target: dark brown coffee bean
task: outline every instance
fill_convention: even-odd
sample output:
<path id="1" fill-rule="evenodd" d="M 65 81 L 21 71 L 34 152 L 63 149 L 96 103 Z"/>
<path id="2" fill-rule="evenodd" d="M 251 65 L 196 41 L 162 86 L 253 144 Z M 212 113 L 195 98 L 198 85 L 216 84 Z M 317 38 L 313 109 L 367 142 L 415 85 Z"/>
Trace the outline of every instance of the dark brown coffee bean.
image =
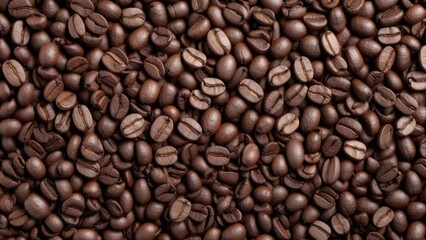
<path id="1" fill-rule="evenodd" d="M 122 121 L 120 127 L 121 132 L 125 138 L 136 138 L 140 136 L 144 130 L 145 128 L 145 121 L 141 115 L 137 113 L 132 113 L 134 114 L 127 115 Z"/>
<path id="2" fill-rule="evenodd" d="M 204 53 L 201 52 L 194 48 L 186 48 L 182 53 L 182 58 L 185 63 L 190 67 L 196 69 L 198 69 L 204 67 L 206 63 L 207 59 Z"/>
<path id="3" fill-rule="evenodd" d="M 88 15 L 94 11 L 94 7 L 93 3 L 89 0 L 72 0 L 70 3 L 70 8 L 78 14 L 83 17 L 87 17 Z"/>
<path id="4" fill-rule="evenodd" d="M 101 159 L 104 155 L 104 149 L 100 139 L 99 138 L 96 134 L 92 133 L 88 133 L 83 139 L 81 145 L 81 151 L 80 151 L 83 157 L 88 160 L 96 162 L 96 161 L 100 161 Z"/>
<path id="5" fill-rule="evenodd" d="M 99 35 L 105 34 L 107 32 L 108 28 L 108 22 L 105 18 L 105 17 L 98 13 L 92 13 L 84 20 L 86 28 L 93 33 Z"/>
<path id="6" fill-rule="evenodd" d="M 93 119 L 89 109 L 84 105 L 78 105 L 73 109 L 72 114 L 72 118 L 73 122 L 77 129 L 84 132 L 88 131 L 92 127 L 93 123 Z"/>
<path id="7" fill-rule="evenodd" d="M 416 111 L 418 107 L 418 103 L 417 102 L 413 97 L 406 93 L 400 93 L 397 97 L 395 102 L 395 106 L 398 110 L 407 115 L 411 115 L 412 114 Z"/>
<path id="8" fill-rule="evenodd" d="M 348 140 L 344 142 L 343 146 L 343 150 L 346 155 L 351 158 L 355 160 L 362 160 L 365 158 L 365 154 L 367 149 L 364 143 L 361 142 L 356 140 Z"/>
<path id="9" fill-rule="evenodd" d="M 268 79 L 268 83 L 273 87 L 278 87 L 284 85 L 289 79 L 290 81 L 291 74 L 290 70 L 285 66 L 284 65 L 280 65 L 280 66 L 274 68 L 270 70 L 267 77 Z"/>
<path id="10" fill-rule="evenodd" d="M 126 69 L 128 64 L 128 57 L 127 57 L 125 52 L 118 48 L 112 48 L 112 49 L 104 54 L 102 58 L 102 62 L 107 69 L 115 73 L 118 73 Z"/>
<path id="11" fill-rule="evenodd" d="M 144 65 L 143 65 L 145 70 L 148 74 L 148 75 L 157 80 L 162 78 L 165 74 L 165 69 L 162 61 L 158 58 L 153 56 L 148 56 L 150 57 L 145 58 Z"/>
<path id="12" fill-rule="evenodd" d="M 328 184 L 331 184 L 337 181 L 339 177 L 341 169 L 340 161 L 338 157 L 334 156 L 336 157 L 333 157 L 324 161 L 322 168 L 322 175 L 321 175 L 324 182 Z"/>
<path id="13" fill-rule="evenodd" d="M 82 37 L 86 32 L 86 27 L 85 27 L 83 19 L 77 14 L 75 14 L 69 18 L 67 28 L 68 26 L 68 30 L 71 37 L 77 39 Z"/>
<path id="14" fill-rule="evenodd" d="M 172 222 L 182 222 L 189 217 L 191 211 L 191 207 L 192 205 L 190 201 L 184 198 L 177 198 L 171 205 L 169 211 L 169 218 L 170 218 Z"/>
<path id="15" fill-rule="evenodd" d="M 225 165 L 229 162 L 230 158 L 230 154 L 228 150 L 225 148 L 221 146 L 211 146 L 207 148 L 206 153 L 206 159 L 208 162 L 209 163 L 214 166 L 221 166 Z"/>
<path id="16" fill-rule="evenodd" d="M 213 28 L 215 29 L 210 30 L 208 34 L 207 35 L 207 43 L 209 47 L 216 55 L 221 56 L 228 54 L 231 50 L 231 44 L 227 36 L 222 30 L 218 28 Z"/>
<path id="17" fill-rule="evenodd" d="M 309 230 L 308 230 L 311 237 L 318 240 L 321 239 L 327 239 L 330 237 L 331 233 L 331 228 L 325 223 L 321 221 L 317 220 L 309 227 Z"/>
<path id="18" fill-rule="evenodd" d="M 256 103 L 262 100 L 264 95 L 263 90 L 260 85 L 253 80 L 249 79 L 243 79 L 240 83 L 238 87 L 238 91 L 242 97 L 246 100 L 251 103 Z"/>
<path id="19" fill-rule="evenodd" d="M 394 211 L 387 207 L 382 207 L 378 209 L 373 216 L 373 223 L 376 227 L 381 228 L 387 226 L 393 219 L 394 215 Z"/>
<path id="20" fill-rule="evenodd" d="M 312 80 L 314 72 L 313 71 L 312 65 L 309 59 L 305 57 L 301 57 L 294 62 L 294 73 L 297 79 L 302 82 L 308 82 Z"/>
<path id="21" fill-rule="evenodd" d="M 27 78 L 24 69 L 21 64 L 17 61 L 13 59 L 5 61 L 2 65 L 2 68 L 3 74 L 6 79 L 8 83 L 14 87 L 18 87 L 20 86 L 27 81 Z"/>
<path id="22" fill-rule="evenodd" d="M 50 214 L 51 210 L 48 204 L 45 199 L 41 196 L 35 193 L 30 193 L 27 197 L 24 202 L 24 206 L 26 211 L 29 215 L 35 219 L 40 220 L 41 220 L 45 218 Z"/>
<path id="23" fill-rule="evenodd" d="M 422 72 L 410 72 L 409 74 L 408 72 L 407 78 L 408 84 L 410 88 L 416 91 L 421 91 L 426 89 L 425 83 L 426 75 Z"/>
<path id="24" fill-rule="evenodd" d="M 386 73 L 387 72 L 391 69 L 394 63 L 395 59 L 395 51 L 392 47 L 388 46 L 384 48 L 383 48 L 376 59 L 376 65 L 379 71 Z"/>
<path id="25" fill-rule="evenodd" d="M 189 140 L 194 141 L 198 140 L 200 138 L 202 131 L 202 129 L 199 123 L 193 119 L 191 118 L 184 118 L 178 123 L 177 127 L 177 131 L 178 130 L 180 134 Z"/>
<path id="26" fill-rule="evenodd" d="M 398 43 L 401 39 L 401 34 L 400 30 L 396 27 L 385 27 L 387 28 L 382 28 L 378 30 L 377 36 L 380 43 L 387 45 L 393 45 Z"/>
<path id="27" fill-rule="evenodd" d="M 166 146 L 158 149 L 155 154 L 155 159 L 157 164 L 161 166 L 168 166 L 172 165 L 176 162 L 178 157 L 177 152 L 177 151 L 174 147 L 168 146 Z"/>
<path id="28" fill-rule="evenodd" d="M 309 87 L 307 94 L 308 98 L 313 102 L 320 105 L 324 105 L 330 103 L 332 96 L 332 92 L 328 87 L 321 85 L 313 85 Z"/>
<path id="29" fill-rule="evenodd" d="M 160 115 L 162 116 L 157 117 L 155 121 L 152 124 L 150 130 L 150 135 L 153 140 L 157 142 L 162 142 L 166 141 L 171 134 L 174 128 L 174 124 L 171 118 L 168 117 L 164 115 Z"/>
<path id="30" fill-rule="evenodd" d="M 329 31 L 326 31 L 321 37 L 321 43 L 323 48 L 327 54 L 331 56 L 335 56 L 339 54 L 341 50 L 340 44 L 339 43 L 336 37 L 333 32 Z"/>
<path id="31" fill-rule="evenodd" d="M 199 90 L 197 89 L 193 91 L 192 91 L 189 97 L 189 102 L 193 108 L 200 110 L 205 110 L 209 108 L 211 104 L 211 98 L 204 94 Z"/>
<path id="32" fill-rule="evenodd" d="M 204 94 L 205 94 L 212 97 L 218 96 L 222 94 L 223 94 L 226 89 L 226 87 L 222 80 L 221 80 L 217 78 L 204 78 L 201 83 L 201 88 Z"/>
<path id="33" fill-rule="evenodd" d="M 336 213 L 331 219 L 331 226 L 336 233 L 340 235 L 343 235 L 347 234 L 350 230 L 350 223 L 348 219 L 346 217 L 339 213 Z"/>

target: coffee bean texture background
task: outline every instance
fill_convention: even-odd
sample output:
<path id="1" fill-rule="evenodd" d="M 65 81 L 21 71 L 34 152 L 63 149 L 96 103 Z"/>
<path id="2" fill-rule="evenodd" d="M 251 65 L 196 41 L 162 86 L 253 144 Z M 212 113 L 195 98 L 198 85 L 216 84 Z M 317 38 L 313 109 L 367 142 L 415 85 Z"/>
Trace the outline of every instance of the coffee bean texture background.
<path id="1" fill-rule="evenodd" d="M 389 240 L 425 240 L 426 233 L 426 0 L 27 0 L 0 0 L 0 240 L 276 240 L 304 239 Z"/>

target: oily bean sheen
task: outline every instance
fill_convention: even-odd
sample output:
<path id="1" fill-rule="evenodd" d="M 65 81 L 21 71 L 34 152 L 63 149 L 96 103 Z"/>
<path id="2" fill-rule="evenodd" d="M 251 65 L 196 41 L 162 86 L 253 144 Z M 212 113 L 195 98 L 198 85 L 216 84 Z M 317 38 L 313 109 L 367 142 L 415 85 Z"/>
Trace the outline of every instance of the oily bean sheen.
<path id="1" fill-rule="evenodd" d="M 0 0 L 0 239 L 98 240 L 103 239 L 170 240 L 268 240 L 313 239 L 426 240 L 426 91 L 426 10 L 424 0 L 195 0 L 143 1 L 121 0 Z"/>

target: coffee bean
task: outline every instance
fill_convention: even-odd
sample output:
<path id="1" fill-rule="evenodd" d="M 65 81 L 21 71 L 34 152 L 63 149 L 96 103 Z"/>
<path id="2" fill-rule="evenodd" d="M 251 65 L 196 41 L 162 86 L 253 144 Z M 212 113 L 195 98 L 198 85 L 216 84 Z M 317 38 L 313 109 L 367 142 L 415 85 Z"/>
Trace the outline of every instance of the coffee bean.
<path id="1" fill-rule="evenodd" d="M 280 134 L 289 135 L 296 131 L 296 130 L 299 126 L 300 122 L 298 118 L 292 113 L 287 113 L 280 117 L 276 123 L 276 128 Z"/>
<path id="2" fill-rule="evenodd" d="M 341 50 L 340 44 L 339 43 L 336 37 L 333 32 L 329 31 L 326 31 L 321 37 L 321 43 L 323 48 L 327 54 L 331 56 L 335 56 L 339 54 Z"/>
<path id="3" fill-rule="evenodd" d="M 166 166 L 173 165 L 178 159 L 177 151 L 174 147 L 168 146 L 166 146 L 158 149 L 155 154 L 155 159 L 158 165 L 162 166 Z"/>
<path id="4" fill-rule="evenodd" d="M 155 121 L 152 124 L 150 130 L 150 135 L 153 140 L 157 142 L 163 142 L 167 140 L 167 139 L 171 134 L 174 128 L 174 124 L 171 118 L 168 117 L 164 115 L 157 117 Z"/>
<path id="5" fill-rule="evenodd" d="M 343 145 L 343 150 L 346 155 L 351 158 L 355 160 L 360 160 L 364 159 L 366 150 L 366 148 L 365 144 L 359 141 L 355 140 L 347 140 L 349 141 L 345 141 Z"/>
<path id="6" fill-rule="evenodd" d="M 341 169 L 340 162 L 339 158 L 335 156 L 331 158 L 324 161 L 322 169 L 322 175 L 323 181 L 327 183 L 327 184 L 331 184 L 337 181 L 339 177 Z"/>
<path id="7" fill-rule="evenodd" d="M 206 153 L 206 159 L 208 162 L 209 163 L 214 166 L 221 166 L 225 165 L 229 162 L 230 158 L 230 154 L 228 150 L 225 148 L 221 146 L 211 146 L 207 148 Z"/>
<path id="8" fill-rule="evenodd" d="M 96 12 L 89 14 L 87 18 L 86 17 L 84 21 L 85 23 L 85 27 L 91 32 L 98 35 L 101 35 L 106 33 L 108 29 L 108 22 L 105 18 L 105 17 L 98 13 L 94 13 Z"/>
<path id="9" fill-rule="evenodd" d="M 201 88 L 204 94 L 205 94 L 212 97 L 218 96 L 224 93 L 226 89 L 224 82 L 217 78 L 204 78 L 201 83 Z"/>
<path id="10" fill-rule="evenodd" d="M 399 29 L 395 27 L 385 27 L 387 28 L 382 28 L 378 30 L 377 36 L 380 43 L 387 45 L 393 45 L 398 43 L 401 39 L 401 33 Z"/>
<path id="11" fill-rule="evenodd" d="M 24 206 L 26 211 L 29 215 L 35 219 L 40 220 L 44 219 L 45 218 L 50 214 L 51 210 L 48 204 L 44 198 L 36 193 L 32 192 L 27 197 L 24 202 Z"/>
<path id="12" fill-rule="evenodd" d="M 2 65 L 2 68 L 3 74 L 6 79 L 8 83 L 14 87 L 18 87 L 20 86 L 27 81 L 27 79 L 23 66 L 17 61 L 13 59 L 5 61 Z"/>
<path id="13" fill-rule="evenodd" d="M 291 74 L 290 70 L 285 66 L 284 65 L 280 65 L 280 66 L 274 68 L 270 70 L 267 77 L 268 79 L 268 83 L 273 87 L 278 87 L 284 85 L 289 79 L 290 81 Z"/>
<path id="14" fill-rule="evenodd" d="M 307 95 L 309 99 L 313 102 L 317 104 L 322 105 L 328 104 L 331 100 L 332 96 L 332 92 L 328 87 L 321 85 L 313 85 L 309 87 Z"/>
<path id="15" fill-rule="evenodd" d="M 106 68 L 112 72 L 117 73 L 118 73 L 126 69 L 128 64 L 128 59 L 125 53 L 121 49 L 117 48 L 112 48 L 112 49 L 104 54 L 102 58 L 102 62 Z"/>
<path id="16" fill-rule="evenodd" d="M 417 110 L 418 106 L 418 104 L 416 100 L 408 94 L 406 93 L 400 93 L 397 97 L 395 102 L 395 106 L 398 110 L 407 115 L 411 115 L 412 114 Z"/>
<path id="17" fill-rule="evenodd" d="M 251 103 L 256 103 L 262 100 L 264 95 L 263 90 L 258 83 L 257 84 L 254 80 L 248 79 L 243 79 L 240 83 L 238 89 L 238 91 L 242 97 L 246 100 Z"/>
<path id="18" fill-rule="evenodd" d="M 348 233 L 350 230 L 350 224 L 347 218 L 341 214 L 340 213 L 336 213 L 331 219 L 331 226 L 336 233 L 340 235 L 344 235 Z"/>
<path id="19" fill-rule="evenodd" d="M 210 97 L 202 93 L 200 90 L 196 89 L 197 90 L 192 91 L 189 97 L 189 103 L 196 109 L 201 110 L 205 110 L 209 108 L 211 104 L 211 100 Z"/>
<path id="20" fill-rule="evenodd" d="M 152 56 L 150 56 L 146 58 L 144 62 L 144 68 L 145 70 L 152 78 L 157 80 L 162 78 L 165 74 L 165 69 L 163 64 L 159 58 Z"/>
<path id="21" fill-rule="evenodd" d="M 120 130 L 124 137 L 129 138 L 136 138 L 141 135 L 145 128 L 145 121 L 141 115 L 137 113 L 133 113 L 126 116 L 122 121 L 120 125 Z"/>
<path id="22" fill-rule="evenodd" d="M 317 220 L 310 226 L 308 231 L 311 237 L 315 239 L 327 239 L 330 237 L 331 233 L 331 228 L 325 223 L 321 221 Z"/>
<path id="23" fill-rule="evenodd" d="M 192 68 L 197 69 L 204 67 L 206 63 L 207 59 L 205 55 L 201 52 L 194 48 L 186 48 L 182 53 L 182 58 L 187 65 Z"/>
<path id="24" fill-rule="evenodd" d="M 84 24 L 83 19 L 77 14 L 75 14 L 69 18 L 67 28 L 68 26 L 68 30 L 71 37 L 77 39 L 82 37 L 86 32 L 86 28 Z"/>
<path id="25" fill-rule="evenodd" d="M 294 72 L 297 79 L 302 82 L 308 82 L 312 80 L 314 72 L 313 71 L 312 65 L 309 59 L 305 57 L 299 57 L 294 63 Z"/>
<path id="26" fill-rule="evenodd" d="M 72 111 L 72 118 L 73 122 L 77 129 L 84 132 L 88 131 L 92 127 L 93 123 L 93 119 L 89 109 L 88 109 L 86 105 L 77 105 Z"/>
<path id="27" fill-rule="evenodd" d="M 89 14 L 93 12 L 94 8 L 93 3 L 89 0 L 72 0 L 70 3 L 70 8 L 78 14 L 83 17 L 87 17 Z"/>
<path id="28" fill-rule="evenodd" d="M 230 42 L 227 36 L 222 30 L 218 28 L 213 28 L 215 29 L 210 30 L 207 35 L 207 43 L 209 47 L 216 55 L 221 56 L 222 56 L 229 53 L 230 52 L 232 47 Z"/>
<path id="29" fill-rule="evenodd" d="M 200 138 L 202 131 L 202 129 L 199 123 L 193 119 L 191 118 L 184 118 L 178 123 L 177 127 L 177 131 L 178 130 L 180 134 L 189 140 L 194 141 L 198 140 Z"/>
<path id="30" fill-rule="evenodd" d="M 87 178 L 96 178 L 98 175 L 100 171 L 100 166 L 98 162 L 94 162 L 84 159 L 78 159 L 76 163 L 76 170 L 83 176 Z"/>
<path id="31" fill-rule="evenodd" d="M 88 133 L 83 139 L 81 146 L 81 153 L 84 158 L 88 160 L 93 161 L 95 162 L 100 160 L 104 155 L 104 149 L 100 139 L 99 138 L 96 134 L 92 133 Z"/>
<path id="32" fill-rule="evenodd" d="M 182 222 L 189 217 L 191 211 L 191 207 L 192 205 L 190 201 L 184 198 L 177 198 L 171 205 L 169 211 L 169 218 L 170 218 L 172 222 Z"/>
<path id="33" fill-rule="evenodd" d="M 111 116 L 115 119 L 119 120 L 124 118 L 128 112 L 130 105 L 129 99 L 128 99 L 126 95 L 122 94 L 117 94 L 112 97 L 112 98 L 109 105 L 109 109 Z"/>
<path id="34" fill-rule="evenodd" d="M 125 27 L 130 28 L 136 28 L 142 26 L 145 22 L 146 18 L 145 14 L 141 9 L 129 7 L 122 10 L 120 21 Z"/>
<path id="35" fill-rule="evenodd" d="M 291 107 L 293 107 L 297 106 L 302 103 L 305 99 L 307 95 L 308 91 L 308 87 L 306 85 L 295 83 L 297 84 L 293 84 L 285 93 L 285 103 Z"/>
<path id="36" fill-rule="evenodd" d="M 407 136 L 411 134 L 413 132 L 416 125 L 416 123 L 415 119 L 411 116 L 404 116 L 397 120 L 396 125 L 396 133 L 400 136 Z"/>
<path id="37" fill-rule="evenodd" d="M 382 207 L 378 209 L 373 216 L 373 224 L 377 227 L 379 228 L 387 226 L 393 219 L 394 215 L 394 213 L 390 208 L 386 207 Z"/>
<path id="38" fill-rule="evenodd" d="M 336 131 L 341 135 L 347 139 L 352 139 L 350 140 L 356 139 L 360 136 L 363 130 L 362 125 L 357 121 L 355 119 L 344 117 L 339 120 L 336 125 Z"/>
<path id="39" fill-rule="evenodd" d="M 26 213 L 25 209 L 16 209 L 16 210 L 9 214 L 8 219 L 10 224 L 15 227 L 20 227 L 26 223 L 29 219 L 28 215 Z"/>

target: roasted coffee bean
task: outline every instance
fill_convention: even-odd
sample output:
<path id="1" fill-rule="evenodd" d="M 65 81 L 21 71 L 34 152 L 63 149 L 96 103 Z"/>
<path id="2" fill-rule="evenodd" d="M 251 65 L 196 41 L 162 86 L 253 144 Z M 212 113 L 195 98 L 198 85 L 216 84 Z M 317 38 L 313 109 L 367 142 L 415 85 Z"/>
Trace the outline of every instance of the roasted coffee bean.
<path id="1" fill-rule="evenodd" d="M 194 48 L 186 48 L 182 53 L 182 58 L 185 63 L 190 67 L 196 69 L 198 69 L 204 67 L 206 64 L 207 59 L 204 53 L 201 52 Z"/>
<path id="2" fill-rule="evenodd" d="M 190 201 L 184 198 L 177 198 L 171 205 L 169 211 L 169 217 L 171 221 L 177 223 L 182 222 L 189 217 L 191 211 L 191 207 L 192 205 Z"/>
<path id="3" fill-rule="evenodd" d="M 321 221 L 317 220 L 318 221 L 313 222 L 308 231 L 311 237 L 315 239 L 327 239 L 330 237 L 331 233 L 331 228 L 325 223 Z"/>
<path id="4" fill-rule="evenodd" d="M 230 155 L 229 150 L 221 146 L 210 146 L 206 151 L 206 159 L 208 162 L 209 163 L 214 166 L 222 166 L 227 164 L 230 160 Z"/>
<path id="5" fill-rule="evenodd" d="M 381 228 L 386 226 L 393 220 L 394 216 L 394 211 L 387 207 L 381 207 L 374 213 L 373 218 L 373 223 L 376 227 Z"/>
<path id="6" fill-rule="evenodd" d="M 44 219 L 45 218 L 50 214 L 51 210 L 46 200 L 41 196 L 36 193 L 31 192 L 27 197 L 24 202 L 24 206 L 26 211 L 29 215 L 35 219 L 40 220 Z"/>
<path id="7" fill-rule="evenodd" d="M 174 124 L 172 119 L 167 116 L 163 115 L 158 117 L 157 117 L 155 121 L 152 124 L 150 130 L 150 135 L 153 140 L 157 142 L 162 142 L 166 141 L 171 134 L 174 128 Z"/>
<path id="8" fill-rule="evenodd" d="M 321 85 L 313 85 L 309 87 L 307 95 L 309 99 L 313 102 L 317 104 L 322 105 L 328 104 L 331 100 L 332 96 L 332 92 L 328 87 Z"/>
<path id="9" fill-rule="evenodd" d="M 294 73 L 297 79 L 302 82 L 308 82 L 312 80 L 314 72 L 313 69 L 311 62 L 308 58 L 304 57 L 299 57 L 294 63 Z"/>
<path id="10" fill-rule="evenodd" d="M 128 57 L 127 57 L 125 52 L 118 48 L 112 48 L 112 49 L 104 54 L 101 60 L 105 67 L 112 72 L 117 73 L 118 73 L 126 69 L 128 64 Z"/>
<path id="11" fill-rule="evenodd" d="M 333 32 L 329 31 L 326 31 L 321 37 L 321 43 L 324 50 L 327 54 L 331 56 L 335 56 L 339 54 L 341 50 L 340 44 L 339 43 L 336 37 Z"/>
<path id="12" fill-rule="evenodd" d="M 99 138 L 96 134 L 92 133 L 88 133 L 83 139 L 81 145 L 81 153 L 84 158 L 88 160 L 96 162 L 97 161 L 101 160 L 101 159 L 104 155 L 104 149 L 100 139 Z"/>
<path id="13" fill-rule="evenodd" d="M 285 0 L 236 1 L 200 0 L 182 1 L 70 0 L 65 3 L 52 0 L 0 0 L 0 58 L 1 66 L 0 89 L 0 187 L 0 239 L 220 239 L 224 240 L 267 239 L 424 239 L 426 232 L 424 179 L 426 175 L 426 144 L 425 129 L 426 49 L 423 45 L 426 12 L 422 1 L 396 0 L 311 0 L 307 1 Z"/>
<path id="14" fill-rule="evenodd" d="M 163 166 L 169 166 L 175 164 L 178 159 L 177 151 L 174 147 L 168 146 L 166 146 L 158 149 L 155 154 L 155 160 L 158 165 Z"/>
<path id="15" fill-rule="evenodd" d="M 77 39 L 82 37 L 86 32 L 86 28 L 83 20 L 80 15 L 76 14 L 75 14 L 69 18 L 67 26 L 68 28 L 69 33 L 71 37 Z"/>
<path id="16" fill-rule="evenodd" d="M 364 143 L 361 142 L 356 140 L 347 140 L 349 141 L 345 141 L 343 145 L 343 150 L 346 155 L 351 158 L 355 160 L 362 160 L 365 158 L 365 154 L 367 149 Z"/>
<path id="17" fill-rule="evenodd" d="M 86 105 L 77 105 L 72 111 L 72 118 L 73 122 L 77 129 L 84 132 L 88 131 L 92 127 L 93 123 L 93 119 L 89 109 L 88 109 Z"/>
<path id="18" fill-rule="evenodd" d="M 249 79 L 243 79 L 240 83 L 238 87 L 238 91 L 242 97 L 246 100 L 251 103 L 256 103 L 262 100 L 264 95 L 263 89 L 262 89 L 260 85 L 253 80 Z"/>
<path id="19" fill-rule="evenodd" d="M 165 74 L 165 69 L 163 63 L 159 58 L 152 56 L 147 56 L 149 57 L 145 58 L 144 63 L 143 65 L 145 70 L 148 74 L 148 75 L 157 80 L 162 78 Z"/>
<path id="20" fill-rule="evenodd" d="M 287 66 L 281 65 L 270 70 L 267 77 L 268 77 L 268 83 L 273 87 L 278 87 L 284 85 L 289 79 L 290 81 L 291 73 Z"/>
<path id="21" fill-rule="evenodd" d="M 214 97 L 218 96 L 224 93 L 226 89 L 226 87 L 222 80 L 221 80 L 217 78 L 204 78 L 201 83 L 201 88 L 203 92 L 204 93 L 209 96 Z"/>
<path id="22" fill-rule="evenodd" d="M 227 36 L 222 30 L 218 28 L 213 28 L 215 29 L 210 30 L 207 35 L 207 43 L 209 47 L 216 55 L 221 56 L 228 54 L 231 50 L 231 44 Z"/>
<path id="23" fill-rule="evenodd" d="M 180 134 L 189 140 L 194 141 L 198 140 L 200 137 L 202 133 L 202 129 L 199 123 L 193 119 L 191 118 L 184 118 L 178 123 L 177 127 L 177 131 L 178 130 Z"/>
<path id="24" fill-rule="evenodd" d="M 127 138 L 136 138 L 141 135 L 145 128 L 145 121 L 141 115 L 137 113 L 132 113 L 134 114 L 127 115 L 122 121 L 120 125 L 120 129 L 122 134 Z"/>
<path id="25" fill-rule="evenodd" d="M 404 114 L 409 115 L 413 114 L 417 109 L 418 107 L 418 103 L 413 97 L 406 93 L 400 93 L 396 98 L 395 102 L 395 106 L 398 110 Z"/>
<path id="26" fill-rule="evenodd" d="M 2 65 L 2 72 L 8 83 L 14 87 L 18 87 L 25 83 L 27 81 L 27 77 L 23 67 L 19 62 L 13 59 L 5 61 Z"/>

